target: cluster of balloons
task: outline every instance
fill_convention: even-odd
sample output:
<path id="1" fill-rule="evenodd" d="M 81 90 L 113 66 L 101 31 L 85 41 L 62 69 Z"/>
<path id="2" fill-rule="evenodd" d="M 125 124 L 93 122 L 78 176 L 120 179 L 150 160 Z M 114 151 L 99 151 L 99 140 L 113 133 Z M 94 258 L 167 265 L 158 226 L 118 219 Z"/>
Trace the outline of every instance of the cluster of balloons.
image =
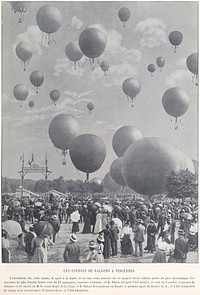
<path id="1" fill-rule="evenodd" d="M 105 144 L 101 138 L 96 135 L 92 134 L 80 134 L 80 129 L 78 121 L 72 116 L 68 114 L 62 114 L 56 116 L 51 122 L 49 126 L 49 136 L 54 146 L 62 151 L 62 155 L 65 159 L 68 149 L 69 151 L 70 158 L 73 164 L 78 170 L 86 173 L 86 181 L 90 180 L 89 179 L 89 173 L 93 173 L 101 167 L 105 159 L 106 155 L 106 148 Z"/>
<path id="2" fill-rule="evenodd" d="M 163 57 L 159 57 L 156 59 L 156 63 L 158 67 L 160 70 L 161 71 L 165 64 L 165 59 Z M 156 71 L 156 67 L 155 64 L 149 64 L 147 68 L 148 70 L 151 74 L 152 77 L 154 75 L 152 74 Z"/>
<path id="3" fill-rule="evenodd" d="M 165 191 L 166 178 L 171 171 L 178 171 L 182 169 L 187 169 L 194 173 L 195 173 L 194 164 L 192 160 L 182 151 L 163 139 L 159 138 L 144 138 L 141 132 L 133 126 L 123 126 L 117 130 L 113 136 L 112 142 L 113 148 L 118 158 L 113 161 L 110 167 L 110 172 L 106 174 L 103 182 L 105 186 L 109 190 L 117 188 L 111 183 L 113 182 L 119 186 L 127 186 L 136 192 L 141 194 L 150 196 L 166 192 Z"/>

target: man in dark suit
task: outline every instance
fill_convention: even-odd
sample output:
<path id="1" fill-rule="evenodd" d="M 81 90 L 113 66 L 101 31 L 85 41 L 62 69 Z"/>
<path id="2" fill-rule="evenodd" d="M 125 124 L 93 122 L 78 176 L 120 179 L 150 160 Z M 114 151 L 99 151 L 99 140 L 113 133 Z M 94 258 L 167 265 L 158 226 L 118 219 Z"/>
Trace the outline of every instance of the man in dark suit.
<path id="1" fill-rule="evenodd" d="M 143 254 L 143 246 L 144 238 L 145 228 L 143 224 L 143 220 L 139 219 L 136 227 L 133 231 L 134 231 L 135 235 L 134 234 L 135 248 L 135 252 L 134 256 L 138 256 L 138 246 L 139 248 L 140 255 L 142 258 Z"/>
<path id="2" fill-rule="evenodd" d="M 32 248 L 31 246 L 33 238 L 37 237 L 36 236 L 36 235 L 34 231 L 33 225 L 30 225 L 29 228 L 29 232 L 27 232 L 24 238 L 25 246 L 25 251 L 27 254 L 27 262 L 30 263 L 33 253 L 32 252 Z"/>
<path id="3" fill-rule="evenodd" d="M 184 238 L 184 231 L 181 229 L 179 229 L 178 232 L 178 237 L 175 241 L 175 243 L 174 258 L 176 259 L 176 263 L 186 263 L 187 256 L 188 250 L 188 243 L 187 239 Z"/>
<path id="4" fill-rule="evenodd" d="M 111 228 L 110 226 L 111 240 L 111 244 L 112 254 L 110 255 L 115 256 L 117 255 L 117 241 L 119 237 L 118 236 L 119 230 L 115 224 L 114 225 L 114 221 L 112 221 L 110 222 Z"/>
<path id="5" fill-rule="evenodd" d="M 171 243 L 174 244 L 175 240 L 175 232 L 176 224 L 175 220 L 170 217 L 172 216 L 169 216 L 167 222 L 169 225 L 169 233 L 171 237 Z"/>

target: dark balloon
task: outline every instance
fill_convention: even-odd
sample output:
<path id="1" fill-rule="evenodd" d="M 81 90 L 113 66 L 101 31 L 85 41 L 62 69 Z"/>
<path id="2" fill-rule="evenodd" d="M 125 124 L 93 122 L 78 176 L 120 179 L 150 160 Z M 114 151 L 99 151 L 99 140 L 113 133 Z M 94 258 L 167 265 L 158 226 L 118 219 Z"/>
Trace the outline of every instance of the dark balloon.
<path id="1" fill-rule="evenodd" d="M 151 74 L 151 76 L 153 76 L 152 73 L 155 72 L 156 68 L 157 67 L 153 64 L 149 64 L 147 68 L 148 70 Z"/>
<path id="2" fill-rule="evenodd" d="M 109 62 L 107 61 L 102 61 L 100 65 L 100 67 L 106 76 L 106 72 L 108 72 L 109 68 Z"/>
<path id="3" fill-rule="evenodd" d="M 72 143 L 69 150 L 71 160 L 75 167 L 79 170 L 86 173 L 92 173 L 96 171 L 100 168 L 104 161 L 106 156 L 106 147 L 104 143 L 101 138 L 95 135 L 91 134 L 82 134 L 75 138 Z"/>
<path id="4" fill-rule="evenodd" d="M 14 93 L 15 98 L 21 102 L 25 100 L 26 100 L 27 96 L 28 98 L 29 91 L 27 86 L 22 84 L 18 84 L 14 87 L 13 91 L 13 95 Z M 20 103 L 20 107 L 22 106 Z"/>
<path id="5" fill-rule="evenodd" d="M 198 53 L 193 53 L 191 54 L 187 57 L 186 64 L 189 71 L 195 75 L 198 75 Z"/>
<path id="6" fill-rule="evenodd" d="M 32 109 L 34 106 L 35 105 L 34 101 L 29 101 L 29 103 L 28 103 L 30 108 Z"/>
<path id="7" fill-rule="evenodd" d="M 141 89 L 141 85 L 139 81 L 137 79 L 131 78 L 129 78 L 125 80 L 122 85 L 123 92 L 127 95 L 128 98 L 131 98 L 132 104 L 133 107 L 133 98 L 135 98 L 138 93 L 139 93 Z"/>
<path id="8" fill-rule="evenodd" d="M 49 126 L 49 135 L 51 140 L 55 147 L 64 151 L 68 150 L 70 146 L 70 145 L 76 136 L 77 137 L 79 134 L 79 124 L 77 120 L 72 116 L 67 114 L 63 114 L 56 116 L 51 122 Z"/>
<path id="9" fill-rule="evenodd" d="M 156 63 L 157 65 L 160 69 L 160 71 L 161 71 L 165 64 L 165 59 L 163 57 L 159 57 L 156 59 Z"/>
<path id="10" fill-rule="evenodd" d="M 55 32 L 60 28 L 62 20 L 62 16 L 59 9 L 56 7 L 49 5 L 44 5 L 38 10 L 36 16 L 36 20 L 37 24 L 41 31 L 47 33 L 47 34 L 51 34 Z"/>
<path id="11" fill-rule="evenodd" d="M 121 158 L 116 158 L 118 159 L 115 159 L 112 163 L 110 167 L 110 174 L 113 179 L 118 185 L 125 186 L 126 184 L 124 178 L 122 174 L 121 167 Z"/>
<path id="12" fill-rule="evenodd" d="M 88 102 L 87 107 L 90 112 L 90 115 L 91 113 L 94 108 L 94 104 L 93 103 L 89 103 Z"/>
<path id="13" fill-rule="evenodd" d="M 180 161 L 179 157 L 177 153 L 177 148 L 171 144 L 164 140 L 159 138 L 144 138 L 136 142 L 128 148 L 124 155 L 122 159 L 122 173 L 127 185 L 136 192 L 141 194 L 150 196 L 166 192 L 165 186 L 166 178 L 171 171 L 179 171 L 180 167 Z"/>
<path id="14" fill-rule="evenodd" d="M 60 92 L 57 90 L 52 90 L 50 93 L 50 98 L 54 103 L 55 106 L 55 102 L 58 101 L 59 97 L 60 99 Z"/>
<path id="15" fill-rule="evenodd" d="M 177 31 L 174 31 L 169 34 L 169 39 L 170 43 L 174 46 L 174 50 L 176 53 L 176 49 L 178 45 L 179 46 L 182 42 L 183 40 L 183 36 L 181 32 Z"/>
<path id="16" fill-rule="evenodd" d="M 86 57 L 93 59 L 99 57 L 104 51 L 106 47 L 107 41 L 107 39 L 104 33 L 100 30 L 96 28 L 88 28 L 82 32 L 81 33 L 79 37 L 79 45 L 82 52 Z"/>
<path id="17" fill-rule="evenodd" d="M 83 53 L 81 51 L 77 41 L 73 42 L 71 42 L 67 45 L 65 49 L 65 53 L 69 60 L 73 62 L 74 62 L 74 69 L 76 69 L 76 63 L 83 57 Z"/>
<path id="18" fill-rule="evenodd" d="M 44 80 L 44 76 L 42 72 L 38 70 L 37 70 L 33 72 L 32 72 L 30 76 L 30 80 L 32 84 L 32 85 L 36 87 L 36 93 L 38 93 L 38 88 L 42 85 Z"/>
<path id="19" fill-rule="evenodd" d="M 110 172 L 108 172 L 105 176 L 102 182 L 102 186 L 105 188 L 103 189 L 109 192 L 114 193 L 120 190 L 122 186 L 119 185 L 115 183 L 110 174 Z"/>
<path id="20" fill-rule="evenodd" d="M 124 23 L 124 28 L 125 26 L 125 21 L 126 23 L 129 19 L 131 14 L 130 15 L 130 10 L 126 7 L 122 7 L 118 12 L 119 19 Z"/>
<path id="21" fill-rule="evenodd" d="M 120 128 L 119 128 L 115 133 L 112 140 L 112 145 L 115 152 L 118 157 L 123 157 L 124 154 L 127 149 L 130 145 L 135 143 L 138 139 L 139 140 L 143 138 L 143 136 L 140 130 L 139 130 L 133 126 L 124 126 Z"/>
<path id="22" fill-rule="evenodd" d="M 16 47 L 16 54 L 19 59 L 23 62 L 24 66 L 24 72 L 26 69 L 26 62 L 28 62 L 31 58 L 33 54 L 33 51 L 31 45 L 25 42 L 23 42 L 19 43 Z"/>

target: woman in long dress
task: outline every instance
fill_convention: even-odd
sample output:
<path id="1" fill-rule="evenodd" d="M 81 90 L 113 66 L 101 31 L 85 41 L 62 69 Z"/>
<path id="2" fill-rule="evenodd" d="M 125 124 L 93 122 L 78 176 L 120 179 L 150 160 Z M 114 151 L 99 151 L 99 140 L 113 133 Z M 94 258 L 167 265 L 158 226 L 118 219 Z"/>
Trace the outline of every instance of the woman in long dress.
<path id="1" fill-rule="evenodd" d="M 103 210 L 102 215 L 102 230 L 106 229 L 106 225 L 110 222 L 109 221 L 107 210 Z"/>
<path id="2" fill-rule="evenodd" d="M 91 233 L 91 220 L 89 212 L 86 208 L 83 212 L 84 224 L 84 225 L 82 233 L 85 234 Z"/>
<path id="3" fill-rule="evenodd" d="M 100 208 L 96 216 L 96 221 L 94 230 L 94 234 L 95 232 L 96 234 L 102 231 L 102 212 Z"/>
<path id="4" fill-rule="evenodd" d="M 166 263 L 167 261 L 166 256 L 169 252 L 169 240 L 167 236 L 162 236 L 164 237 L 160 237 L 157 241 L 158 245 L 158 248 L 153 258 L 152 264 L 153 263 Z"/>
<path id="5" fill-rule="evenodd" d="M 132 254 L 133 252 L 133 248 L 132 243 L 130 237 L 130 236 L 132 232 L 132 230 L 129 225 L 129 222 L 127 222 L 123 228 L 122 231 L 121 249 L 122 254 L 127 255 Z"/>
<path id="6" fill-rule="evenodd" d="M 71 214 L 71 219 L 73 223 L 72 228 L 72 233 L 76 233 L 79 232 L 79 223 L 78 223 L 80 219 L 80 215 L 78 210 L 76 207 L 75 211 Z"/>
<path id="7" fill-rule="evenodd" d="M 47 263 L 47 256 L 48 238 L 45 236 L 38 236 L 32 240 L 32 244 L 31 246 L 33 253 L 33 254 L 32 258 L 30 262 L 33 263 Z"/>
<path id="8" fill-rule="evenodd" d="M 104 244 L 103 253 L 104 259 L 108 259 L 111 255 L 111 233 L 109 228 L 110 228 L 109 224 L 107 224 L 106 227 L 106 229 L 103 229 L 102 232 L 99 233 L 104 235 Z"/>

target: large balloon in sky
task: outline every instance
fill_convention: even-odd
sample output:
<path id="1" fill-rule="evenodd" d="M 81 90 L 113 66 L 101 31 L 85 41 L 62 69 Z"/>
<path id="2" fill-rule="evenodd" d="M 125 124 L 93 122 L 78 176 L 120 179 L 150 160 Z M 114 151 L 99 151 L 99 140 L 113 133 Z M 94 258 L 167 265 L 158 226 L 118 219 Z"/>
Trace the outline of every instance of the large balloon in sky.
<path id="1" fill-rule="evenodd" d="M 55 147 L 62 150 L 62 154 L 65 156 L 67 150 L 69 149 L 70 145 L 76 136 L 77 137 L 79 134 L 79 124 L 77 120 L 72 116 L 68 114 L 60 114 L 55 117 L 51 122 L 49 126 L 49 135 L 51 140 Z"/>
<path id="2" fill-rule="evenodd" d="M 162 98 L 162 103 L 165 110 L 168 114 L 174 117 L 175 117 L 176 123 L 177 125 L 177 118 L 183 115 L 187 110 L 189 106 L 190 100 L 190 99 L 186 92 L 182 89 L 178 87 L 172 87 L 174 88 L 169 88 L 164 94 Z M 177 126 L 174 128 L 176 129 L 179 127 Z"/>
<path id="3" fill-rule="evenodd" d="M 55 106 L 56 104 L 56 100 L 57 102 L 60 97 L 60 93 L 59 90 L 52 90 L 50 93 L 50 98 L 53 102 Z"/>
<path id="4" fill-rule="evenodd" d="M 148 70 L 151 74 L 152 77 L 154 72 L 155 72 L 156 68 L 157 67 L 153 64 L 149 64 L 147 68 Z"/>
<path id="5" fill-rule="evenodd" d="M 32 48 L 30 44 L 26 42 L 23 42 L 19 43 L 16 47 L 16 51 L 15 49 L 17 57 L 23 62 L 24 72 L 26 69 L 26 65 L 30 60 L 33 54 L 33 52 Z"/>
<path id="6" fill-rule="evenodd" d="M 124 178 L 121 171 L 121 159 L 123 158 L 119 158 L 115 159 L 112 163 L 110 167 L 110 172 L 111 176 L 115 182 L 119 185 L 124 186 L 126 185 Z"/>
<path id="7" fill-rule="evenodd" d="M 159 57 L 156 59 L 156 63 L 157 65 L 160 69 L 160 71 L 162 71 L 162 67 L 163 68 L 165 64 L 165 59 L 163 57 Z"/>
<path id="8" fill-rule="evenodd" d="M 65 49 L 65 53 L 69 60 L 73 62 L 74 64 L 74 69 L 76 69 L 76 63 L 83 57 L 83 53 L 81 51 L 77 41 L 73 42 L 68 43 Z"/>
<path id="9" fill-rule="evenodd" d="M 110 172 L 108 172 L 105 176 L 102 182 L 102 184 L 105 190 L 109 192 L 114 193 L 118 191 L 121 191 L 119 190 L 123 187 L 121 186 L 116 183 L 115 183 L 110 174 Z"/>
<path id="10" fill-rule="evenodd" d="M 27 86 L 23 84 L 18 84 L 14 87 L 13 92 L 13 93 L 16 99 L 20 101 L 20 107 L 22 107 L 22 101 L 26 100 L 27 96 L 28 98 L 29 91 Z"/>
<path id="11" fill-rule="evenodd" d="M 88 102 L 87 107 L 91 115 L 93 108 L 94 110 L 94 104 L 93 103 L 89 103 Z"/>
<path id="12" fill-rule="evenodd" d="M 36 93 L 38 93 L 38 88 L 42 85 L 44 80 L 44 76 L 42 72 L 38 70 L 34 71 L 33 71 L 30 76 L 30 80 L 33 86 L 35 86 L 36 90 Z"/>
<path id="13" fill-rule="evenodd" d="M 172 31 L 169 35 L 169 39 L 170 43 L 174 46 L 174 52 L 176 52 L 176 50 L 177 46 L 178 46 L 182 43 L 183 39 L 183 36 L 181 32 L 177 31 Z"/>
<path id="14" fill-rule="evenodd" d="M 186 64 L 189 71 L 196 76 L 196 80 L 198 80 L 198 53 L 193 53 L 191 54 L 187 57 Z M 196 82 L 196 85 L 198 85 L 198 82 Z"/>
<path id="15" fill-rule="evenodd" d="M 96 171 L 100 168 L 104 161 L 106 156 L 106 148 L 105 144 L 101 138 L 95 135 L 91 134 L 82 134 L 75 138 L 72 143 L 69 150 L 71 160 L 75 167 L 79 170 L 83 172 L 87 173 L 87 182 L 89 179 L 89 173 L 92 173 Z"/>
<path id="16" fill-rule="evenodd" d="M 130 10 L 126 7 L 122 7 L 118 12 L 119 19 L 123 22 L 124 25 L 123 25 L 125 28 L 125 23 L 129 20 L 131 13 L 130 15 Z"/>
<path id="17" fill-rule="evenodd" d="M 138 139 L 139 140 L 143 138 L 142 132 L 133 126 L 122 126 L 124 127 L 120 127 L 115 133 L 112 140 L 112 145 L 115 152 L 118 157 L 123 157 L 124 154 L 127 149 L 130 145 L 135 143 Z"/>
<path id="18" fill-rule="evenodd" d="M 17 1 L 11 1 L 10 3 L 12 7 L 12 10 L 15 11 L 13 12 L 18 14 L 18 23 L 22 23 L 24 18 L 24 15 L 26 11 L 25 2 Z"/>
<path id="19" fill-rule="evenodd" d="M 78 42 L 81 50 L 84 55 L 89 58 L 93 60 L 91 62 L 93 66 L 94 64 L 94 59 L 99 57 L 104 51 L 106 47 L 107 41 L 106 35 L 99 29 L 97 28 L 87 28 L 80 34 Z"/>
<path id="20" fill-rule="evenodd" d="M 137 79 L 131 78 L 129 78 L 125 80 L 122 85 L 123 92 L 127 95 L 128 98 L 131 98 L 132 104 L 133 107 L 133 98 L 135 98 L 138 93 L 139 93 L 141 89 L 141 85 L 139 81 Z"/>
<path id="21" fill-rule="evenodd" d="M 105 76 L 108 75 L 106 73 L 108 72 L 109 68 L 109 62 L 104 60 L 104 61 L 101 62 L 100 65 L 101 70 L 103 71 Z"/>
<path id="22" fill-rule="evenodd" d="M 60 28 L 62 21 L 62 16 L 59 9 L 58 8 L 51 5 L 44 5 L 38 10 L 36 16 L 36 20 L 37 24 L 41 31 L 47 34 L 48 34 L 48 42 L 47 40 L 48 46 L 50 43 L 50 34 L 55 33 Z"/>
<path id="23" fill-rule="evenodd" d="M 177 148 L 171 144 L 164 140 L 159 138 L 144 138 L 138 141 L 137 141 L 127 149 L 122 159 L 122 173 L 127 185 L 132 189 L 138 193 L 151 196 L 165 192 L 165 188 L 166 178 L 171 171 L 179 171 L 180 167 L 180 161 L 177 152 Z"/>

